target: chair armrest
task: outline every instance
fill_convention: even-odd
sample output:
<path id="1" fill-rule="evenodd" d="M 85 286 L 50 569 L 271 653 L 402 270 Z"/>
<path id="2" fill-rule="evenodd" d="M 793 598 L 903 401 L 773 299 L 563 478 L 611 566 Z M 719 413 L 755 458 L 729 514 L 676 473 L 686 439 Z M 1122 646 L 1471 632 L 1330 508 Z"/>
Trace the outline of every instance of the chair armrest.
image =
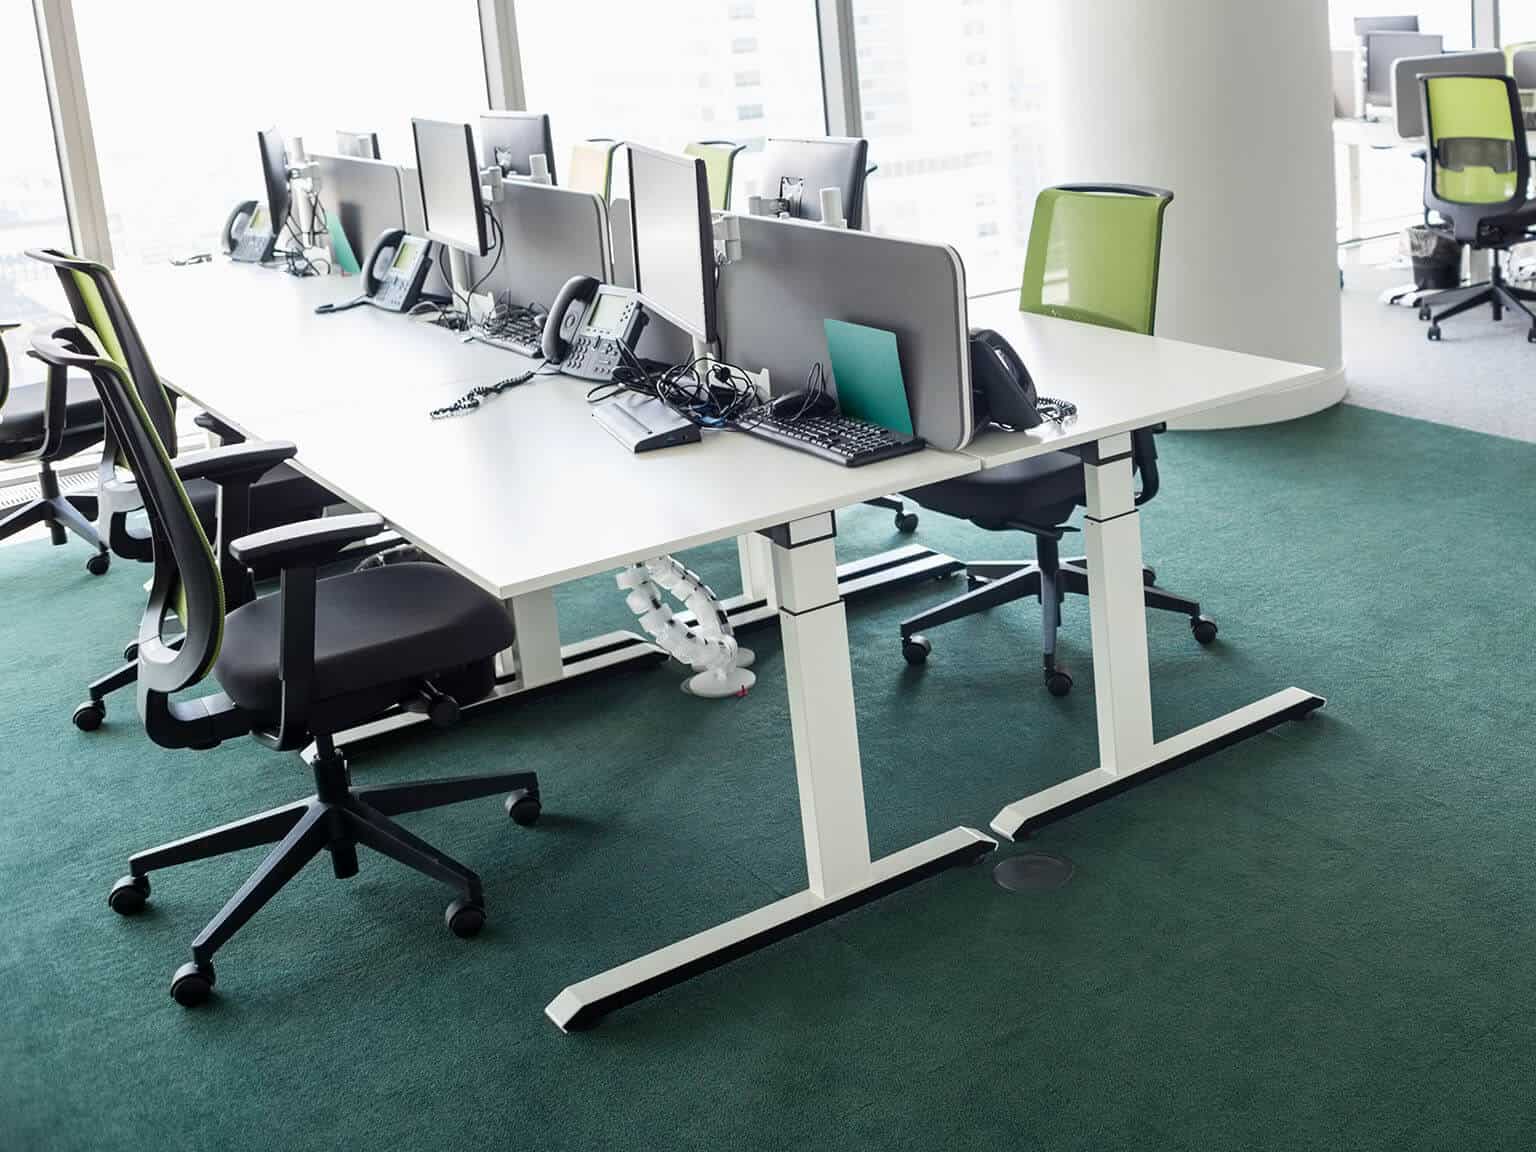
<path id="1" fill-rule="evenodd" d="M 231 426 L 206 411 L 200 413 L 194 417 L 194 423 L 199 427 L 214 434 L 225 444 L 242 443 L 247 439 Z"/>
<path id="2" fill-rule="evenodd" d="M 383 530 L 383 518 L 372 512 L 320 518 L 282 526 L 244 536 L 229 544 L 229 550 L 236 560 L 247 566 L 274 561 L 279 567 L 311 567 L 333 558 L 349 544 L 366 539 Z"/>
<path id="3" fill-rule="evenodd" d="M 253 482 L 279 464 L 296 455 L 296 446 L 290 442 L 272 441 L 247 441 L 177 457 L 173 462 L 174 470 L 182 480 L 207 479 L 215 483 L 226 481 L 237 483 L 241 481 Z"/>

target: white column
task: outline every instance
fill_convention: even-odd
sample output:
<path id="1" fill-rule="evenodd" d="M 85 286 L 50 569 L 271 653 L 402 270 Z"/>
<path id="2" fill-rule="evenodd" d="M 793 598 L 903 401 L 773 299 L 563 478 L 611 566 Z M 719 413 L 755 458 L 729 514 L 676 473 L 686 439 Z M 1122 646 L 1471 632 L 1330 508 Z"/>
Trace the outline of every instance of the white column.
<path id="1" fill-rule="evenodd" d="M 1156 331 L 1162 335 L 1331 369 L 1323 381 L 1179 422 L 1180 427 L 1236 426 L 1298 416 L 1338 402 L 1343 396 L 1327 0 L 1051 0 L 1051 32 L 1031 64 L 1046 69 L 1049 135 L 1045 182 L 1110 181 L 1166 186 L 1177 197 L 1167 213 Z"/>

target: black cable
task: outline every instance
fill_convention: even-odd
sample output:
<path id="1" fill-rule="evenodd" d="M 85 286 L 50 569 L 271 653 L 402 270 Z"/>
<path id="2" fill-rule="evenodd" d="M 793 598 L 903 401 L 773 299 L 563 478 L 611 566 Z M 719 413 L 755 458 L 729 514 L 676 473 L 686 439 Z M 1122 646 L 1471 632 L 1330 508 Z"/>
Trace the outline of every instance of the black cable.
<path id="1" fill-rule="evenodd" d="M 536 370 L 531 369 L 518 375 L 507 378 L 490 385 L 482 385 L 471 389 L 448 405 L 432 410 L 429 414 L 433 420 L 477 410 L 485 400 L 531 380 L 537 374 Z"/>

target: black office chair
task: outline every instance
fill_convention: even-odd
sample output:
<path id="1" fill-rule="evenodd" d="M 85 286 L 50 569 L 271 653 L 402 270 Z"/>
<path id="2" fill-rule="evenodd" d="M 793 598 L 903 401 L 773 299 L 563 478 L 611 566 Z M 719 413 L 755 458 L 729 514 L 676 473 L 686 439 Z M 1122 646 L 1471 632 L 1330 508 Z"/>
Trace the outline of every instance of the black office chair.
<path id="1" fill-rule="evenodd" d="M 910 664 L 923 664 L 933 649 L 923 631 L 1029 596 L 1042 604 L 1043 675 L 1049 692 L 1060 697 L 1071 691 L 1073 677 L 1054 659 L 1061 604 L 1067 593 L 1088 595 L 1088 570 L 1084 558 L 1060 560 L 1059 543 L 1076 508 L 1087 504 L 1082 460 L 1071 452 L 1054 452 L 906 492 L 923 507 L 965 519 L 988 531 L 1021 531 L 1036 537 L 1035 562 L 967 563 L 969 592 L 901 622 L 902 653 Z M 1020 304 L 1021 310 L 1150 334 L 1154 325 L 1163 216 L 1172 192 L 1122 185 L 1066 185 L 1041 191 L 1033 217 Z M 1155 572 L 1143 569 L 1145 606 L 1188 615 L 1195 640 L 1208 645 L 1217 635 L 1217 623 L 1201 614 L 1199 603 L 1155 586 Z M 1139 506 L 1153 499 L 1160 488 L 1153 429 L 1132 432 L 1133 465 L 1140 478 Z"/>
<path id="2" fill-rule="evenodd" d="M 162 445 L 173 458 L 178 456 L 176 398 L 157 374 L 110 270 L 98 263 L 54 250 L 29 250 L 28 255 L 55 268 L 77 323 L 94 331 L 104 347 L 132 378 Z M 249 519 L 232 526 L 220 524 L 218 485 L 209 478 L 185 476 L 187 491 L 205 534 L 227 542 L 249 531 L 312 518 L 340 499 L 284 463 L 259 478 L 250 490 Z M 108 429 L 103 448 L 102 500 L 118 499 L 123 508 L 108 507 L 107 543 L 115 555 L 140 562 L 152 560 L 152 541 L 135 493 L 125 500 L 116 495 L 113 477 L 118 466 L 130 467 Z M 106 696 L 134 682 L 138 667 L 132 643 L 124 650 L 125 663 L 88 685 L 88 698 L 74 710 L 73 723 L 83 731 L 95 731 L 106 718 Z M 238 606 L 255 593 L 245 569 L 226 560 L 231 605 Z M 234 431 L 200 416 L 198 422 L 228 441 L 240 439 Z"/>
<path id="3" fill-rule="evenodd" d="M 96 514 L 95 496 L 63 495 L 53 463 L 89 448 L 103 440 L 102 410 L 93 385 L 85 378 L 11 387 L 9 359 L 0 343 L 0 461 L 38 461 L 38 497 L 0 516 L 0 541 L 40 524 L 47 524 L 53 545 L 65 545 L 67 529 L 94 548 L 86 568 L 96 576 L 107 572 L 111 559 L 92 522 Z M 0 335 L 17 326 L 0 325 Z"/>
<path id="4" fill-rule="evenodd" d="M 512 819 L 531 824 L 541 811 L 537 776 L 529 771 L 354 788 L 334 734 L 405 708 L 423 709 L 440 725 L 456 720 L 459 707 L 493 690 L 495 654 L 511 645 L 514 630 L 496 598 L 440 564 L 401 564 L 318 579 L 316 571 L 349 543 L 380 531 L 381 519 L 371 514 L 336 516 L 252 534 L 231 542 L 228 553 L 240 564 L 272 563 L 281 569 L 281 591 L 226 612 L 224 576 L 182 480 L 188 473 L 217 483 L 227 505 L 247 502 L 255 479 L 295 453 L 292 444 L 246 443 L 172 462 L 128 373 L 80 326 L 35 334 L 32 353 L 57 375 L 72 369 L 90 374 L 103 400 L 108 422 L 132 464 L 148 515 L 154 550 L 153 579 L 138 638 L 138 709 L 150 739 L 162 747 L 204 750 L 248 734 L 277 751 L 305 750 L 317 790 L 309 797 L 135 855 L 109 895 L 109 907 L 125 916 L 141 911 L 150 895 L 150 871 L 260 845 L 275 845 L 254 873 L 192 943 L 192 959 L 173 976 L 171 995 L 185 1007 L 206 1001 L 214 985 L 213 956 L 264 904 L 324 848 L 338 879 L 356 875 L 359 843 L 459 890 L 446 912 L 447 927 L 461 938 L 476 935 L 485 919 L 479 876 L 395 823 L 392 816 L 505 792 Z M 223 690 L 189 699 L 175 698 L 211 673 Z M 181 635 L 167 642 L 172 616 Z"/>
<path id="5" fill-rule="evenodd" d="M 1529 198 L 1530 161 L 1516 81 L 1509 76 L 1445 75 L 1419 77 L 1427 141 L 1424 204 L 1444 221 L 1441 229 L 1461 244 L 1490 252 L 1490 281 L 1437 293 L 1432 303 L 1445 305 L 1436 311 L 1428 301 L 1419 308 L 1419 319 L 1429 321 L 1427 339 L 1440 341 L 1442 321 L 1487 304 L 1496 323 L 1508 308 L 1529 320 L 1528 340 L 1536 344 L 1536 315 L 1527 304 L 1536 302 L 1536 292 L 1506 284 L 1499 258 L 1516 245 L 1536 240 L 1536 203 Z"/>

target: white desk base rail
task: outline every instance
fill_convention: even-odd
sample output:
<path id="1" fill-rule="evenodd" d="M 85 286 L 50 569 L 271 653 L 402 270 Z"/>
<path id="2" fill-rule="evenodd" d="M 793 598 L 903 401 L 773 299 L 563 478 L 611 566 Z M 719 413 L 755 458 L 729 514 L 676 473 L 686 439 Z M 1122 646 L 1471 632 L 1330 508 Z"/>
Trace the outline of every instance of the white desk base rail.
<path id="1" fill-rule="evenodd" d="M 870 856 L 846 620 L 834 552 L 835 526 L 828 512 L 792 523 L 772 532 L 772 576 L 783 636 L 785 670 L 808 883 L 803 891 L 565 988 L 545 1009 L 552 1021 L 566 1031 L 590 1026 L 607 1013 L 957 864 L 974 861 L 993 849 L 996 843 L 973 829 L 958 827 L 874 862 Z"/>

